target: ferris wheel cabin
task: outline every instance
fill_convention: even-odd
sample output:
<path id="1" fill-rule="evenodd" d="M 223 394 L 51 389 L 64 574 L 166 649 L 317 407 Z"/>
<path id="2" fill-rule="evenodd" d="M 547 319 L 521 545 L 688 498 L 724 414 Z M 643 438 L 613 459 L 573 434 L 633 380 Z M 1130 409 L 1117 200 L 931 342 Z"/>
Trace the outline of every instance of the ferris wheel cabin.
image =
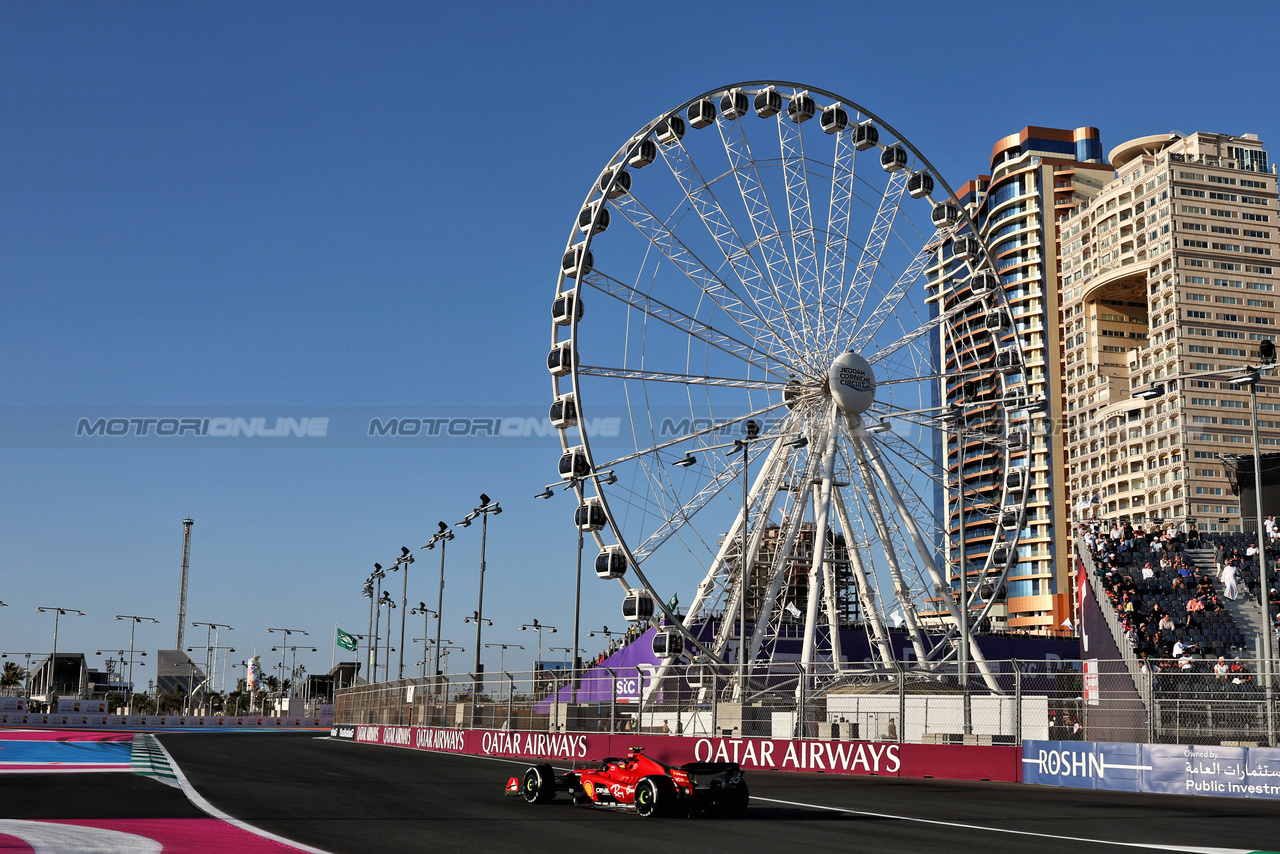
<path id="1" fill-rule="evenodd" d="M 622 612 L 624 619 L 630 622 L 647 622 L 652 618 L 655 611 L 655 605 L 653 597 L 647 590 L 634 588 L 629 590 L 623 601 Z"/>
<path id="2" fill-rule="evenodd" d="M 822 109 L 819 119 L 820 126 L 824 133 L 831 134 L 842 132 L 849 126 L 848 112 L 839 104 L 835 104 Z"/>
<path id="3" fill-rule="evenodd" d="M 565 341 L 557 344 L 550 350 L 547 359 L 547 368 L 553 376 L 565 376 L 571 372 L 576 362 L 571 341 Z"/>
<path id="4" fill-rule="evenodd" d="M 703 98 L 696 101 L 688 107 L 686 114 L 690 125 L 697 129 L 704 128 L 714 123 L 716 118 L 716 106 L 710 98 Z"/>
<path id="5" fill-rule="evenodd" d="M 771 86 L 759 91 L 756 95 L 754 101 L 754 109 L 758 116 L 762 118 L 772 117 L 782 110 L 782 96 Z"/>
<path id="6" fill-rule="evenodd" d="M 580 212 L 578 220 L 579 231 L 584 234 L 600 234 L 607 230 L 610 222 L 610 213 L 607 207 L 602 207 L 604 201 L 598 200 L 584 207 Z"/>
<path id="7" fill-rule="evenodd" d="M 906 168 L 908 160 L 907 150 L 897 143 L 885 147 L 881 152 L 880 163 L 882 168 L 887 172 L 895 172 Z"/>
<path id="8" fill-rule="evenodd" d="M 567 479 L 577 479 L 585 477 L 591 473 L 591 468 L 584 446 L 574 446 L 562 455 L 559 461 L 558 470 L 561 477 Z"/>
<path id="9" fill-rule="evenodd" d="M 607 525 L 607 517 L 603 506 L 598 497 L 589 497 L 582 502 L 575 511 L 574 518 L 578 530 L 585 533 L 590 532 L 596 532 L 602 530 Z"/>
<path id="10" fill-rule="evenodd" d="M 565 429 L 578 425 L 578 410 L 574 393 L 570 392 L 556 397 L 549 410 L 549 419 L 554 427 L 558 429 Z"/>
<path id="11" fill-rule="evenodd" d="M 684 651 L 684 635 L 674 628 L 661 628 L 654 635 L 652 639 L 652 650 L 655 656 L 664 659 L 672 659 L 680 657 Z"/>
<path id="12" fill-rule="evenodd" d="M 631 175 L 624 169 L 618 168 L 604 172 L 598 182 L 598 190 L 611 199 L 620 197 L 629 192 L 631 185 Z"/>
<path id="13" fill-rule="evenodd" d="M 720 111 L 726 119 L 737 119 L 746 115 L 750 108 L 750 99 L 741 89 L 735 88 L 725 93 L 720 99 Z"/>
<path id="14" fill-rule="evenodd" d="M 596 557 L 594 566 L 597 577 L 603 580 L 610 580 L 624 577 L 627 569 L 627 564 L 625 556 L 621 547 L 615 545 L 605 547 Z"/>
<path id="15" fill-rule="evenodd" d="M 806 90 L 796 94 L 789 99 L 787 109 L 788 117 L 793 123 L 800 124 L 813 118 L 816 112 L 816 103 Z"/>
<path id="16" fill-rule="evenodd" d="M 569 326 L 573 321 L 582 319 L 584 308 L 582 302 L 577 299 L 577 290 L 573 289 L 562 293 L 553 301 L 552 313 L 555 324 L 561 326 Z"/>

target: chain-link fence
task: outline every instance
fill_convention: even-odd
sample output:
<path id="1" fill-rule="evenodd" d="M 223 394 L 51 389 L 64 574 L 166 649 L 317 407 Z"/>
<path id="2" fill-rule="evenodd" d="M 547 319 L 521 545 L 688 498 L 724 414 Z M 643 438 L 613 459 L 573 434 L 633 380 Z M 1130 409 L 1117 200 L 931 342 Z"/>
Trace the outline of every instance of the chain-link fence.
<path id="1" fill-rule="evenodd" d="M 335 723 L 446 727 L 541 732 L 635 732 L 737 737 L 881 740 L 918 743 L 1019 744 L 1024 739 L 1181 743 L 1269 744 L 1280 716 L 1275 691 L 1268 693 L 1256 663 L 1197 661 L 1184 670 L 1177 662 L 1154 663 L 1135 680 L 1129 661 L 995 661 L 971 665 L 965 677 L 953 663 L 929 670 L 909 669 L 803 673 L 797 665 L 776 665 L 740 675 L 733 666 L 597 667 L 576 675 L 568 670 L 416 678 L 341 689 L 335 699 Z"/>

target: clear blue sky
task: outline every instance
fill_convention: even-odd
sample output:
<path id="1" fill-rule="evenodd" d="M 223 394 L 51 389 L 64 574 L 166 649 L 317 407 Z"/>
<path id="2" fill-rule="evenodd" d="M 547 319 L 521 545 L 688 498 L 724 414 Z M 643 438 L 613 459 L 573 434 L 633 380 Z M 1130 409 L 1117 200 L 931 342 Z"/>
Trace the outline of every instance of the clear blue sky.
<path id="1" fill-rule="evenodd" d="M 606 159 L 643 122 L 699 92 L 737 80 L 790 79 L 834 91 L 882 116 L 915 144 L 954 186 L 985 169 L 993 141 L 1028 124 L 1101 127 L 1104 150 L 1132 137 L 1176 129 L 1260 134 L 1277 156 L 1276 9 L 1264 3 L 1239 16 L 1194 3 L 1079 3 L 1043 9 L 1023 3 L 337 4 L 333 3 L 10 3 L 0 6 L 0 414 L 13 423 L 44 407 L 546 407 L 551 389 L 544 363 L 557 262 L 581 200 Z M 71 651 L 126 646 L 129 632 L 114 613 L 154 615 L 163 625 L 138 631 L 140 648 L 173 645 L 183 516 L 196 517 L 187 619 L 232 624 L 239 652 L 269 649 L 268 625 L 306 628 L 320 652 L 302 659 L 313 673 L 328 668 L 333 624 L 363 633 L 369 611 L 359 589 L 372 564 L 424 543 L 438 519 L 456 523 L 485 490 L 507 510 L 490 525 L 485 641 L 536 644 L 518 625 L 535 619 L 561 627 L 553 645 L 566 646 L 572 617 L 574 536 L 568 499 L 531 499 L 554 475 L 557 452 L 547 447 L 395 449 L 80 449 L 0 447 L 0 651 L 48 651 L 53 625 L 37 606 L 79 607 L 88 617 L 63 619 L 58 648 Z M 480 541 L 476 527 L 459 533 L 450 550 L 444 635 L 472 650 L 473 633 L 459 621 L 474 608 Z M 584 578 L 584 627 L 621 626 L 617 586 Z M 433 602 L 438 564 L 424 553 L 411 575 L 410 599 Z"/>

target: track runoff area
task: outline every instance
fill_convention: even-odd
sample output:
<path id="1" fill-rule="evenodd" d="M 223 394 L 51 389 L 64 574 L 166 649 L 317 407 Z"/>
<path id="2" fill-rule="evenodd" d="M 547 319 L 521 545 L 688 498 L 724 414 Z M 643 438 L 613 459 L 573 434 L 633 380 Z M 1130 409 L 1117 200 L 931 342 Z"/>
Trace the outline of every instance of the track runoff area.
<path id="1" fill-rule="evenodd" d="M 539 806 L 502 795 L 508 777 L 521 772 L 528 762 L 339 741 L 307 732 L 175 732 L 158 736 L 176 769 L 181 791 L 146 777 L 124 773 L 85 775 L 0 775 L 0 850 L 80 851 L 109 849 L 9 844 L 15 823 L 68 822 L 110 827 L 110 820 L 128 818 L 180 830 L 175 823 L 204 817 L 214 825 L 258 835 L 264 850 L 302 850 L 346 854 L 373 850 L 418 851 L 634 850 L 666 845 L 716 850 L 895 851 L 1124 851 L 1255 851 L 1280 849 L 1280 822 L 1274 803 L 1200 796 L 1133 794 L 981 782 L 748 771 L 751 805 L 744 819 L 639 818 L 635 814 L 576 808 L 565 800 Z M 109 850 L 251 850 L 240 845 L 221 849 L 207 837 L 213 828 L 190 825 L 187 844 Z"/>

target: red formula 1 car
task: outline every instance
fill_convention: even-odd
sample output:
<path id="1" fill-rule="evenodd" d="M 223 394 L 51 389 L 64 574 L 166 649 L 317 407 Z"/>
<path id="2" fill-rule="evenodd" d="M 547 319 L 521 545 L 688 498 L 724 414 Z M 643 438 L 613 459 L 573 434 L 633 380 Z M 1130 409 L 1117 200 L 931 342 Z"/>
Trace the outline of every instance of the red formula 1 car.
<path id="1" fill-rule="evenodd" d="M 533 765 L 520 777 L 511 777 L 506 788 L 509 796 L 521 796 L 529 803 L 546 803 L 555 799 L 558 792 L 567 792 L 576 805 L 632 810 L 644 817 L 670 817 L 696 815 L 719 817 L 740 817 L 746 813 L 750 793 L 738 763 L 692 763 L 679 766 L 670 766 L 645 756 L 642 748 L 631 748 L 627 758 L 605 758 L 598 768 L 555 774 L 550 765 Z"/>

